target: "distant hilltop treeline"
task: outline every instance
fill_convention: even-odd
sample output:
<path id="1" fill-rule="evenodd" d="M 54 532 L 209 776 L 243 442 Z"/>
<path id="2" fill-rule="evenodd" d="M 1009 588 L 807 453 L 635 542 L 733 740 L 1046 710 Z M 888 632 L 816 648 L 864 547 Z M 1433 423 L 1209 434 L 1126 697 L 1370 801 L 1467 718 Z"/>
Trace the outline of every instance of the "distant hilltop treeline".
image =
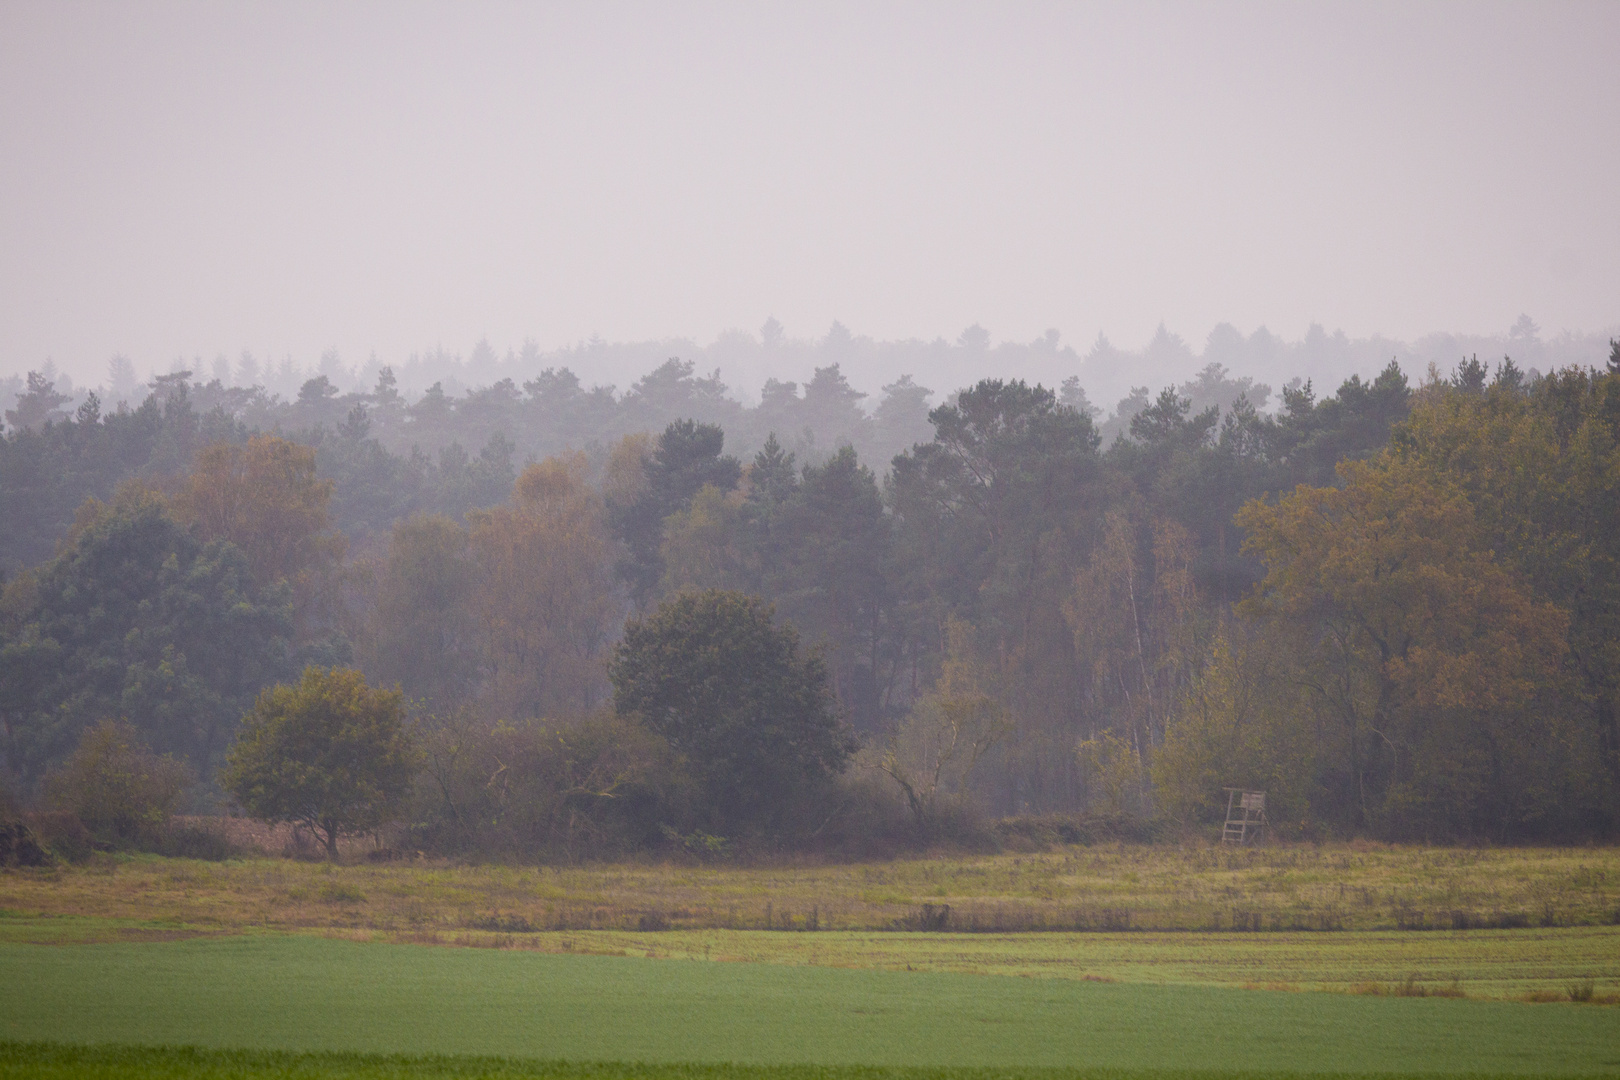
<path id="1" fill-rule="evenodd" d="M 253 355 L 180 358 L 170 364 L 168 376 L 186 370 L 195 390 L 217 384 L 222 402 L 251 424 L 300 423 L 299 413 L 275 413 L 298 404 L 312 379 L 341 405 L 376 390 L 385 368 L 405 404 L 438 397 L 472 417 L 502 398 L 536 397 L 571 389 L 588 396 L 571 403 L 595 424 L 608 401 L 622 406 L 626 422 L 637 423 L 683 395 L 665 362 L 673 356 L 685 361 L 690 405 L 709 404 L 740 446 L 758 447 L 771 427 L 789 439 L 782 422 L 810 426 L 827 452 L 843 437 L 875 461 L 909 445 L 877 432 L 863 445 L 860 430 L 836 433 L 823 415 L 843 408 L 845 396 L 881 429 L 885 401 L 897 395 L 891 414 L 917 396 L 934 404 L 990 373 L 1067 389 L 1066 401 L 1091 408 L 1107 439 L 1123 430 L 1159 388 L 1197 381 L 1210 364 L 1252 380 L 1248 400 L 1261 411 L 1280 406 L 1277 391 L 1296 380 L 1313 380 L 1319 389 L 1335 386 L 1352 374 L 1378 371 L 1393 358 L 1411 379 L 1421 378 L 1431 363 L 1447 371 L 1469 356 L 1491 365 L 1508 356 L 1524 372 L 1602 366 L 1617 326 L 1600 332 L 1547 334 L 1527 315 L 1506 331 L 1482 334 L 1433 333 L 1409 343 L 1380 335 L 1357 338 L 1313 324 L 1300 340 L 1287 340 L 1262 327 L 1246 335 L 1229 323 L 1219 324 L 1197 349 L 1163 325 L 1141 349 L 1120 348 L 1101 333 L 1088 348 L 1078 349 L 1054 329 L 1031 341 L 993 341 L 989 331 L 975 323 L 954 339 L 876 340 L 835 323 L 822 338 L 791 338 L 774 318 L 756 332 L 730 331 L 706 344 L 683 338 L 614 343 L 597 338 L 547 352 L 532 340 L 503 352 L 484 339 L 465 354 L 438 347 L 388 362 L 373 355 L 359 364 L 331 349 L 310 363 Z M 47 359 L 36 370 L 64 396 L 64 416 L 94 390 L 104 411 L 139 404 L 151 389 L 129 358 L 114 357 L 100 385 L 78 385 Z M 0 376 L 0 413 L 12 411 L 28 389 L 23 373 Z M 441 433 L 420 429 L 412 441 L 431 452 L 449 444 L 432 441 Z M 554 449 L 513 435 L 520 451 Z M 487 439 L 457 433 L 450 441 L 482 446 Z M 758 407 L 762 424 L 739 423 L 740 416 Z M 816 374 L 829 368 L 841 373 L 842 380 Z"/>

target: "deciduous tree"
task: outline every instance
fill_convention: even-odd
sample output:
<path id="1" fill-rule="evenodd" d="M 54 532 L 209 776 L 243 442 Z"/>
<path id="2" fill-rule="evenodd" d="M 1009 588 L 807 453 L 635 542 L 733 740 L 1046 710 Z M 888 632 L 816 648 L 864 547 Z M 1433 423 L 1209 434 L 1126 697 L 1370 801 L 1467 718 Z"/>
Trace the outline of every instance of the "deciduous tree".
<path id="1" fill-rule="evenodd" d="M 1290 638 L 1298 649 L 1292 677 L 1309 686 L 1319 708 L 1335 722 L 1330 731 L 1338 748 L 1335 781 L 1354 809 L 1354 825 L 1469 832 L 1501 827 L 1500 813 L 1521 819 L 1549 811 L 1534 748 L 1551 746 L 1560 734 L 1536 707 L 1539 697 L 1556 686 L 1565 652 L 1566 612 L 1532 595 L 1522 578 L 1483 545 L 1472 506 L 1464 495 L 1409 460 L 1387 453 L 1372 463 L 1340 463 L 1341 488 L 1301 488 L 1274 503 L 1251 502 L 1239 515 L 1249 546 L 1268 567 L 1261 589 L 1241 610 Z"/>
<path id="2" fill-rule="evenodd" d="M 378 685 L 399 685 L 409 697 L 444 711 L 471 699 L 478 690 L 483 645 L 477 603 L 482 570 L 471 553 L 467 531 L 443 515 L 421 515 L 396 523 L 385 562 L 378 576 L 375 610 L 365 647 L 366 669 Z"/>
<path id="3" fill-rule="evenodd" d="M 339 837 L 371 830 L 384 823 L 406 794 L 422 763 L 412 732 L 406 729 L 402 693 L 369 688 L 358 670 L 309 668 L 297 684 L 276 686 L 260 695 L 228 757 L 220 781 L 250 815 L 262 821 L 297 823 L 311 828 L 321 839 L 330 858 L 337 858 Z"/>
<path id="4" fill-rule="evenodd" d="M 469 515 L 471 550 L 482 571 L 476 601 L 490 704 L 501 714 L 515 718 L 583 716 L 606 697 L 606 652 L 624 606 L 613 578 L 612 550 L 601 499 L 586 482 L 587 464 L 582 453 L 552 458 L 523 470 L 508 504 Z"/>
<path id="5" fill-rule="evenodd" d="M 296 626 L 306 638 L 329 627 L 335 612 L 335 574 L 345 546 L 341 535 L 328 531 L 332 481 L 317 477 L 315 449 L 274 436 L 256 436 L 242 445 L 215 443 L 200 450 L 193 470 L 174 501 L 175 515 L 205 541 L 229 541 L 246 555 L 255 582 L 262 588 L 284 580 L 292 589 Z"/>

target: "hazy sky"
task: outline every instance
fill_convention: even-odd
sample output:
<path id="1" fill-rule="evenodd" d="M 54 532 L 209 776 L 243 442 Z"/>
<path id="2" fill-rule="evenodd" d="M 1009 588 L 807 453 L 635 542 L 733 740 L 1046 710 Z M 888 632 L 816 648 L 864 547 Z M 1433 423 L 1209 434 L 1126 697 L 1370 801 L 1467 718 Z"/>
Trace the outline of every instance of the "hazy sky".
<path id="1" fill-rule="evenodd" d="M 485 335 L 501 349 L 533 336 L 545 349 L 583 338 L 709 337 L 776 316 L 793 336 L 821 336 L 834 318 L 873 337 L 950 337 L 979 321 L 1000 341 L 1058 328 L 1083 348 L 1102 329 L 1124 346 L 1142 343 L 1161 319 L 1196 343 L 1221 319 L 1297 338 L 1312 320 L 1358 335 L 1504 329 L 1523 310 L 1546 329 L 1594 329 L 1620 322 L 1620 4 L 950 5 L 295 4 L 17 3 L 0 1 L 0 372 L 18 372 L 45 359 L 99 379 L 115 351 L 147 370 L 177 356 L 251 350 L 306 363 L 331 346 L 353 363 L 374 350 L 386 360 L 439 343 L 461 351 Z"/>

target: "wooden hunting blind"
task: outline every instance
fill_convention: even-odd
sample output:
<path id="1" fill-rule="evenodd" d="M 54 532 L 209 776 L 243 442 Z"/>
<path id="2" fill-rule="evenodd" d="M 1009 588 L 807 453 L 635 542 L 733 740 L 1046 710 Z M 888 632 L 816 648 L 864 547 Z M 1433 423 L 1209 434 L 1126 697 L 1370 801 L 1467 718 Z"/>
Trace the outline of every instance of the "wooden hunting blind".
<path id="1" fill-rule="evenodd" d="M 1234 788 L 1224 788 L 1228 795 L 1227 813 L 1222 836 L 1223 844 L 1247 845 L 1260 837 L 1268 823 L 1265 814 L 1266 792 Z"/>

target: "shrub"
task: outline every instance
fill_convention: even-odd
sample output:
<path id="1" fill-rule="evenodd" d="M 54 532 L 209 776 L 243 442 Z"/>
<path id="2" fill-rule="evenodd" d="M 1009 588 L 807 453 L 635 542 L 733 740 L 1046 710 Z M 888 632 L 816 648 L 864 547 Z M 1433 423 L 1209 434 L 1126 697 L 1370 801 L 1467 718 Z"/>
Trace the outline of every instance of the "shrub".
<path id="1" fill-rule="evenodd" d="M 46 809 L 71 815 L 84 825 L 96 845 L 103 847 L 151 847 L 161 843 L 173 812 L 192 779 L 186 765 L 170 756 L 153 754 L 130 724 L 118 721 L 105 721 L 84 732 L 74 753 L 64 762 L 47 773 L 42 788 Z"/>
<path id="2" fill-rule="evenodd" d="M 19 819 L 0 820 L 0 867 L 29 867 L 45 865 L 50 861 L 49 855 L 39 842 L 28 825 Z"/>
<path id="3" fill-rule="evenodd" d="M 426 850 L 497 857 L 548 857 L 566 859 L 622 855 L 660 842 L 659 822 L 669 816 L 685 816 L 686 790 L 664 740 L 607 710 L 571 724 L 542 721 L 491 724 L 469 712 L 424 720 L 425 773 L 417 787 L 413 809 L 413 844 Z"/>
<path id="4" fill-rule="evenodd" d="M 156 850 L 167 856 L 212 861 L 222 861 L 240 854 L 238 846 L 231 841 L 219 824 L 194 821 L 173 821 Z"/>
<path id="5" fill-rule="evenodd" d="M 94 839 L 78 817 L 71 813 L 58 811 L 45 811 L 27 814 L 26 824 L 38 841 L 51 856 L 73 862 L 81 862 L 89 858 L 95 850 Z"/>

